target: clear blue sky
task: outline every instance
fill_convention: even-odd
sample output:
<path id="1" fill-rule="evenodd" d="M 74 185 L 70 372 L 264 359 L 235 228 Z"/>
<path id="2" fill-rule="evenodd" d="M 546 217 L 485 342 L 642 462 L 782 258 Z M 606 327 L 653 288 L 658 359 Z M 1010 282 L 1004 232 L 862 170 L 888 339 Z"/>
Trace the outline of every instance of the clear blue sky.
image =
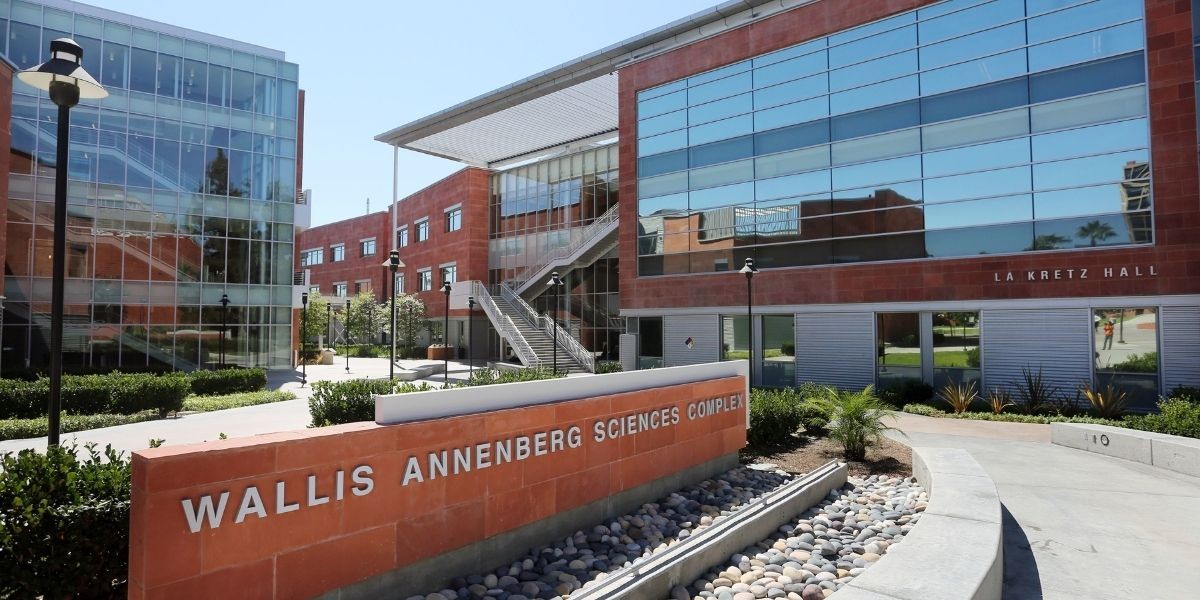
<path id="1" fill-rule="evenodd" d="M 199 3 L 170 0 L 88 0 L 93 5 L 284 51 L 289 61 L 300 64 L 300 86 L 307 92 L 303 187 L 314 189 L 313 225 L 322 224 L 364 214 L 369 196 L 373 212 L 383 209 L 392 196 L 392 147 L 373 140 L 375 135 L 574 58 L 717 4 L 719 0 L 525 0 L 445 2 L 384 1 L 319 3 L 311 0 L 205 0 Z M 408 151 L 400 151 L 400 197 L 424 187 L 461 167 L 458 163 Z"/>

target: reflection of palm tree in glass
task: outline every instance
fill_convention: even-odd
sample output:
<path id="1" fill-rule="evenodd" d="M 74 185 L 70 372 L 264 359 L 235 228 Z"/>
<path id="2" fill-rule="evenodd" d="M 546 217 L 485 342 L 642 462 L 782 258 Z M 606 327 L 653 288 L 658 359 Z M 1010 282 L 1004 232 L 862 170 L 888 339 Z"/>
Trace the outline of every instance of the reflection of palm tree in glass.
<path id="1" fill-rule="evenodd" d="M 1061 245 L 1070 242 L 1071 238 L 1056 234 L 1036 235 L 1032 246 L 1026 250 L 1049 250 L 1056 249 Z"/>
<path id="2" fill-rule="evenodd" d="M 1098 220 L 1093 220 L 1080 227 L 1075 235 L 1079 238 L 1086 238 L 1090 240 L 1090 246 L 1095 247 L 1097 243 L 1116 236 L 1116 233 L 1111 226 Z"/>

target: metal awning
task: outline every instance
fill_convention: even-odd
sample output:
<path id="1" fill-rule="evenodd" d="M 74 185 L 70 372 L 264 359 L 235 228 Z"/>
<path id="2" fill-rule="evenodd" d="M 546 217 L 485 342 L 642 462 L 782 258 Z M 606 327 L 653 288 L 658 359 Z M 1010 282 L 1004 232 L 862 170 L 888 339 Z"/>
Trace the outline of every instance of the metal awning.
<path id="1" fill-rule="evenodd" d="M 476 166 L 485 167 L 616 131 L 618 127 L 617 70 L 639 61 L 816 0 L 730 0 L 506 86 L 378 135 L 375 139 L 390 145 L 434 155 Z"/>

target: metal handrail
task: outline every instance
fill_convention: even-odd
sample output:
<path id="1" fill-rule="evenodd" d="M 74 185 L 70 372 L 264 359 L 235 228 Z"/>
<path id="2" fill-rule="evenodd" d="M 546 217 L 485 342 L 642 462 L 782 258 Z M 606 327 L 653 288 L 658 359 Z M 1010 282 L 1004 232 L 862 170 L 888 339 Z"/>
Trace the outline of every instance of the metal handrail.
<path id="1" fill-rule="evenodd" d="M 513 279 L 513 287 L 518 290 L 527 283 L 530 276 L 546 268 L 549 264 L 572 254 L 591 240 L 601 231 L 618 220 L 619 204 L 611 207 L 604 213 L 582 228 L 579 236 L 566 245 L 552 248 L 541 254 L 535 261 L 528 265 L 518 274 Z"/>
<path id="2" fill-rule="evenodd" d="M 499 309 L 484 285 L 478 281 L 472 281 L 472 294 L 504 338 L 508 340 L 514 351 L 524 364 L 531 367 L 541 367 L 541 361 L 511 319 Z"/>
<path id="3" fill-rule="evenodd" d="M 560 347 L 572 357 L 575 361 L 589 372 L 595 372 L 595 357 L 573 336 L 559 325 L 556 320 L 544 315 L 540 315 L 518 294 L 506 284 L 501 283 L 499 287 L 502 298 L 521 312 L 530 324 L 538 328 L 553 339 L 557 339 Z M 554 337 L 557 329 L 558 335 Z"/>

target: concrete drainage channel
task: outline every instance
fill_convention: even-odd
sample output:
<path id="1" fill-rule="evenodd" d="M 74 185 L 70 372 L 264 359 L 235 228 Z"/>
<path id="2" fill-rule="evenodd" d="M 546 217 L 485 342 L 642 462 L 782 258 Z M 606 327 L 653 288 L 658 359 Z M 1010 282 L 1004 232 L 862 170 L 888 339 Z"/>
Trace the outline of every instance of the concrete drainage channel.
<path id="1" fill-rule="evenodd" d="M 784 523 L 817 503 L 831 491 L 846 484 L 848 471 L 845 465 L 832 461 L 811 472 L 753 501 L 728 517 L 640 563 L 609 574 L 605 579 L 570 595 L 573 600 L 597 600 L 610 598 L 660 600 L 669 596 L 672 587 L 695 580 L 712 565 L 724 561 L 732 554 L 768 536 Z"/>

